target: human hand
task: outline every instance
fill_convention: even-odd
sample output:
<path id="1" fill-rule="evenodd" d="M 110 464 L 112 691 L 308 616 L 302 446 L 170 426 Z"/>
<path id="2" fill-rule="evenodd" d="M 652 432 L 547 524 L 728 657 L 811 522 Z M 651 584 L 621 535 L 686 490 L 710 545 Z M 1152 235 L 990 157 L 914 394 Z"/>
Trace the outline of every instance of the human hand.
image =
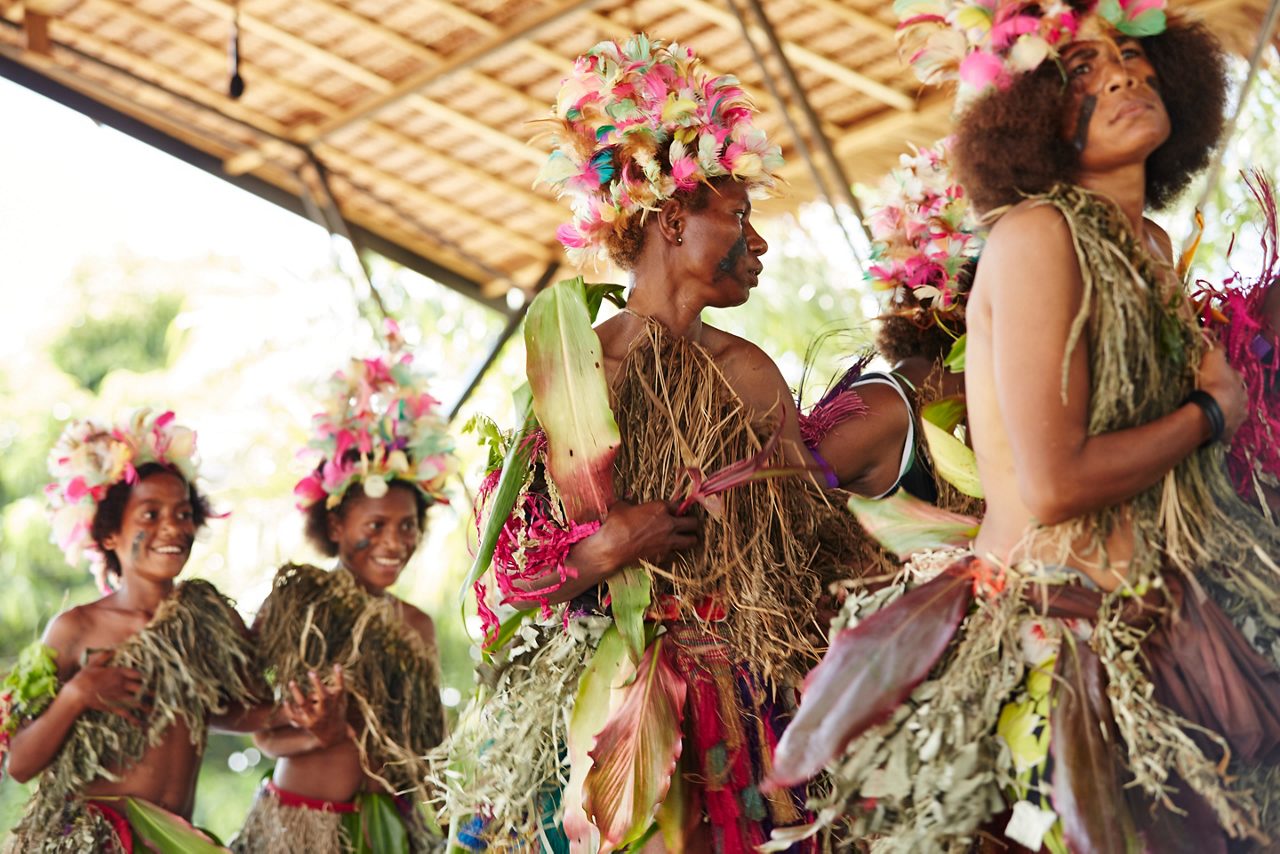
<path id="1" fill-rule="evenodd" d="M 607 541 L 611 572 L 644 560 L 660 564 L 674 553 L 694 546 L 698 542 L 699 524 L 697 518 L 675 515 L 679 505 L 675 502 L 653 501 L 637 505 L 624 501 L 613 503 L 599 533 Z"/>
<path id="2" fill-rule="evenodd" d="M 331 686 L 325 685 L 314 671 L 308 673 L 311 686 L 310 696 L 305 696 L 296 681 L 291 681 L 288 686 L 291 697 L 282 704 L 285 718 L 292 726 L 308 731 L 319 743 L 319 747 L 326 748 L 345 740 L 354 739 L 355 734 L 347 719 L 347 696 L 345 692 L 343 672 L 340 665 L 334 664 Z"/>
<path id="3" fill-rule="evenodd" d="M 142 726 L 144 706 L 142 695 L 142 675 L 138 670 L 111 666 L 111 651 L 101 650 L 88 655 L 81 669 L 69 680 L 62 690 L 69 693 L 81 711 L 92 709 L 118 715 L 137 726 Z"/>
<path id="4" fill-rule="evenodd" d="M 1225 425 L 1221 440 L 1228 445 L 1246 417 L 1248 412 L 1248 401 L 1243 378 L 1228 362 L 1224 351 L 1221 347 L 1213 346 L 1203 355 L 1198 370 L 1198 381 L 1200 389 L 1211 395 L 1218 404 L 1223 414 Z"/>

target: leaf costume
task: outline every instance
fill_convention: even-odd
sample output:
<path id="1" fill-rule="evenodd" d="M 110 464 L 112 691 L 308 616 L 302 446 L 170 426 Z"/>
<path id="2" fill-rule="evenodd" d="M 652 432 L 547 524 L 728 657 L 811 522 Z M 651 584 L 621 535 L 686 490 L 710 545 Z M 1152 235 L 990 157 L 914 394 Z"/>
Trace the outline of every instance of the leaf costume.
<path id="1" fill-rule="evenodd" d="M 209 717 L 239 705 L 250 705 L 262 700 L 266 689 L 255 676 L 252 646 L 230 601 L 206 581 L 192 580 L 177 584 L 172 595 L 161 603 L 147 627 L 112 650 L 110 666 L 136 669 L 142 674 L 143 694 L 154 699 L 144 726 L 139 728 L 120 716 L 91 709 L 77 718 L 60 751 L 39 778 L 37 790 L 3 849 L 7 852 L 120 851 L 121 841 L 109 817 L 82 794 L 87 785 L 100 777 L 111 780 L 140 760 L 150 748 L 160 743 L 169 729 L 179 721 L 188 729 L 192 745 L 202 752 L 206 740 Z"/>
<path id="2" fill-rule="evenodd" d="M 658 832 L 681 838 L 686 821 L 707 817 L 714 851 L 745 852 L 766 839 L 770 828 L 804 820 L 801 802 L 791 791 L 764 796 L 758 787 L 790 707 L 795 683 L 820 652 L 822 639 L 816 604 L 831 581 L 888 567 L 883 554 L 820 489 L 804 479 L 756 479 L 717 495 L 716 512 L 703 515 L 700 542 L 666 566 L 642 565 L 654 593 L 646 617 L 647 653 L 633 664 L 595 593 L 555 608 L 545 617 L 490 635 L 503 648 L 482 672 L 482 687 L 445 749 L 436 753 L 434 779 L 446 789 L 442 810 L 455 825 L 471 817 L 462 835 L 495 850 L 568 850 L 569 841 L 621 850 Z M 750 414 L 705 349 L 650 320 L 622 362 L 610 393 L 621 440 L 612 472 L 617 491 L 636 503 L 668 499 L 683 488 L 687 470 L 712 471 L 760 452 L 777 424 L 771 416 Z M 633 707 L 645 710 L 626 727 L 659 741 L 676 736 L 664 757 L 644 753 L 634 763 L 673 778 L 651 821 L 640 804 L 628 832 L 611 835 L 610 788 L 591 774 L 602 767 L 645 786 L 649 777 L 631 765 L 618 768 L 611 725 Z M 530 501 L 552 509 L 538 517 L 559 519 L 561 531 L 574 530 L 535 454 L 515 516 L 527 520 Z M 503 528 L 514 548 L 499 539 L 494 573 L 520 573 L 540 542 L 527 525 Z M 639 699 L 624 674 L 653 674 L 655 693 Z M 679 733 L 653 725 L 655 717 L 679 723 Z M 553 579 L 564 565 L 546 570 Z"/>
<path id="3" fill-rule="evenodd" d="M 423 756 L 444 739 L 444 719 L 436 652 L 401 617 L 394 597 L 373 595 L 364 590 L 345 567 L 327 571 L 304 565 L 286 565 L 279 570 L 255 622 L 259 661 L 278 693 L 292 681 L 304 683 L 309 672 L 326 672 L 341 664 L 349 703 L 359 712 L 356 742 L 364 772 L 413 804 L 427 800 Z M 261 791 L 235 844 L 235 851 L 315 850 L 306 839 L 325 837 L 336 847 L 341 822 L 330 821 L 335 810 L 305 805 L 307 798 L 270 787 Z M 431 850 L 425 831 L 411 833 L 414 851 Z M 411 805 L 409 828 L 418 820 Z"/>
<path id="4" fill-rule="evenodd" d="M 1168 850 L 1173 839 L 1223 851 L 1224 836 L 1264 843 L 1279 830 L 1280 688 L 1276 638 L 1280 532 L 1236 496 L 1224 465 L 1224 449 L 1216 444 L 1188 455 L 1159 482 L 1133 498 L 1058 525 L 1035 528 L 1027 536 L 1040 555 L 1059 545 L 1062 557 L 1001 568 L 956 551 L 919 554 L 887 589 L 851 596 L 827 661 L 810 677 L 809 693 L 777 756 L 783 782 L 828 758 L 833 790 L 813 805 L 827 824 L 842 816 L 854 836 L 870 836 L 874 851 L 966 851 L 976 831 L 1015 800 L 1012 816 L 989 828 L 1033 848 L 1119 851 L 1141 837 L 1154 850 Z M 1071 327 L 1067 358 L 1086 332 L 1091 379 L 1088 427 L 1090 436 L 1145 424 L 1177 408 L 1191 389 L 1204 345 L 1191 308 L 1173 276 L 1142 248 L 1121 211 L 1109 200 L 1065 184 L 1032 201 L 1058 209 L 1070 228 L 1084 285 L 1081 308 Z M 876 614 L 895 625 L 948 597 L 967 611 L 946 648 L 922 661 L 926 668 L 861 699 L 883 710 L 870 724 L 835 735 L 818 729 L 824 711 L 840 697 L 839 684 L 868 663 L 844 648 L 867 643 Z M 1134 548 L 1128 586 L 1105 594 L 1065 564 L 1072 545 L 1086 538 L 1105 565 L 1105 540 L 1122 520 L 1132 526 Z M 779 848 L 793 836 L 778 834 Z"/>

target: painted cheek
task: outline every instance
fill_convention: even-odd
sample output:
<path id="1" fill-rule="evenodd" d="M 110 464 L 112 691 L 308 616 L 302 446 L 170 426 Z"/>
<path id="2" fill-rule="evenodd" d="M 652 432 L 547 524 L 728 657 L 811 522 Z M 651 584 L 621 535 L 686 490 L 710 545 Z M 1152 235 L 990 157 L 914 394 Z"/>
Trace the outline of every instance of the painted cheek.
<path id="1" fill-rule="evenodd" d="M 145 539 L 145 532 L 140 531 L 135 536 L 132 542 L 130 552 L 132 561 L 136 564 L 140 556 L 142 544 Z"/>
<path id="2" fill-rule="evenodd" d="M 368 550 L 371 546 L 371 540 L 367 538 L 361 538 L 354 543 L 353 547 L 353 551 L 357 552 L 362 552 Z"/>
<path id="3" fill-rule="evenodd" d="M 1077 115 L 1075 131 L 1073 135 L 1072 144 L 1078 153 L 1083 153 L 1087 143 L 1089 126 L 1097 104 L 1097 98 L 1093 95 L 1087 94 L 1082 98 L 1079 111 Z"/>

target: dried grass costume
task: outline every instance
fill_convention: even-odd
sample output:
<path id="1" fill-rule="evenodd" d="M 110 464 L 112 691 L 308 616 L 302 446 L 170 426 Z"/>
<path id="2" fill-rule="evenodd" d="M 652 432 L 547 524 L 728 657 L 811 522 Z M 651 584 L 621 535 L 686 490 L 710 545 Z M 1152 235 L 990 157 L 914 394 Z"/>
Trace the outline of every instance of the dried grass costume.
<path id="1" fill-rule="evenodd" d="M 853 656 L 881 613 L 889 624 L 910 618 L 922 628 L 913 643 L 939 639 L 946 647 L 905 703 L 887 702 L 884 722 L 860 732 L 831 765 L 832 793 L 812 805 L 826 824 L 841 818 L 876 851 L 964 851 L 982 826 L 1015 801 L 1007 836 L 1063 852 L 1062 829 L 1050 829 L 1055 811 L 1074 846 L 1122 845 L 1142 834 L 1151 850 L 1225 850 L 1225 836 L 1264 846 L 1280 840 L 1280 673 L 1280 569 L 1280 532 L 1238 498 L 1226 473 L 1223 446 L 1215 444 L 1189 455 L 1156 484 L 1128 501 L 1028 534 L 1034 544 L 1062 544 L 1064 563 L 1070 544 L 1088 536 L 1105 560 L 1103 545 L 1121 519 L 1132 525 L 1135 549 L 1128 587 L 1105 595 L 1065 565 L 1029 564 L 1002 569 L 954 552 L 926 555 L 910 563 L 898 583 L 875 593 L 856 594 L 847 602 L 842 622 L 854 628 L 835 641 L 825 669 L 840 655 Z M 1068 355 L 1087 331 L 1091 377 L 1088 430 L 1091 436 L 1145 424 L 1177 408 L 1191 390 L 1204 343 L 1191 309 L 1172 273 L 1147 253 L 1114 203 L 1076 187 L 1061 186 L 1033 201 L 1058 209 L 1070 227 L 1084 284 L 1082 306 L 1071 328 Z M 802 735 L 805 707 L 787 737 Z M 1102 828 L 1089 826 L 1090 811 L 1105 817 Z"/>
<path id="2" fill-rule="evenodd" d="M 829 582 L 855 574 L 884 572 L 887 561 L 845 512 L 807 479 L 756 480 L 721 494 L 722 513 L 701 516 L 701 540 L 667 567 L 643 564 L 653 579 L 653 606 L 645 620 L 664 632 L 664 664 L 682 685 L 680 766 L 658 815 L 661 832 L 681 835 L 689 818 L 708 822 L 716 852 L 745 852 L 767 839 L 769 830 L 805 820 L 801 802 L 790 790 L 765 796 L 759 789 L 800 677 L 821 652 L 823 627 L 815 606 Z M 563 790 L 570 774 L 570 725 L 607 621 L 593 595 L 556 608 L 518 630 L 511 646 L 492 668 L 482 668 L 482 694 L 463 715 L 447 751 L 438 754 L 436 778 L 447 790 L 445 810 L 452 822 L 471 817 L 459 838 L 488 850 L 565 850 Z M 770 415 L 751 416 L 706 350 L 650 321 L 623 361 L 610 392 L 622 443 L 613 468 L 617 492 L 635 503 L 668 499 L 679 487 L 686 466 L 709 472 L 759 453 L 777 423 Z M 494 555 L 498 587 L 533 564 L 558 573 L 572 543 L 596 529 L 567 520 L 550 483 L 539 474 L 531 479 Z"/>
<path id="3" fill-rule="evenodd" d="M 81 795 L 85 787 L 96 779 L 113 779 L 141 759 L 179 721 L 188 728 L 192 745 L 203 752 L 210 716 L 261 701 L 266 689 L 253 675 L 253 649 L 231 602 L 206 581 L 192 580 L 176 584 L 173 594 L 160 605 L 147 627 L 112 650 L 110 666 L 137 669 L 142 675 L 143 695 L 153 698 L 145 726 L 139 728 L 119 715 L 89 709 L 78 717 L 59 753 L 38 779 L 37 790 L 5 844 L 4 853 L 126 851 L 122 835 L 131 832 L 125 819 L 125 799 L 106 799 L 99 805 Z"/>
<path id="4" fill-rule="evenodd" d="M 350 830 L 344 830 L 343 815 L 370 808 L 371 800 L 386 799 L 375 807 L 388 817 L 400 816 L 412 852 L 435 850 L 417 804 L 427 801 L 425 754 L 443 740 L 445 729 L 436 651 L 400 618 L 396 599 L 368 594 L 344 567 L 329 571 L 303 565 L 281 567 L 255 622 L 260 664 L 278 692 L 291 681 L 304 682 L 309 672 L 329 672 L 336 663 L 342 667 L 348 700 L 360 716 L 356 742 L 363 771 L 403 798 L 370 792 L 349 803 L 320 802 L 267 785 L 260 791 L 233 848 L 238 852 L 298 852 L 351 850 Z"/>

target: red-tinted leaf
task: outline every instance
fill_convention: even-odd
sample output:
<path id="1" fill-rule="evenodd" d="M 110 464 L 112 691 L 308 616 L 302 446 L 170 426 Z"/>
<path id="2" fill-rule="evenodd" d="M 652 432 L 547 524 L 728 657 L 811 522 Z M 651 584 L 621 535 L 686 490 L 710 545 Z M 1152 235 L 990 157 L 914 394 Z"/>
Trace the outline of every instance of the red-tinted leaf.
<path id="1" fill-rule="evenodd" d="M 802 704 L 779 743 L 769 784 L 774 787 L 793 786 L 810 778 L 841 753 L 850 741 L 887 717 L 922 682 L 950 642 L 973 597 L 969 558 L 906 594 L 855 626 L 838 633 L 822 662 L 806 677 Z"/>
<path id="2" fill-rule="evenodd" d="M 584 807 L 601 835 L 600 854 L 606 854 L 641 838 L 653 823 L 659 805 L 667 794 L 682 748 L 681 727 L 687 685 L 663 655 L 663 638 L 651 643 L 632 682 L 614 692 L 620 694 L 590 753 L 593 763 L 584 784 Z"/>
<path id="3" fill-rule="evenodd" d="M 1053 759 L 1052 790 L 1053 808 L 1061 818 L 1066 842 L 1071 850 L 1099 854 L 1125 854 L 1138 848 L 1136 830 L 1118 779 L 1117 742 L 1104 688 L 1101 662 L 1087 645 L 1077 643 L 1069 633 L 1064 633 L 1056 670 L 1055 701 L 1050 712 L 1051 732 L 1050 750 Z"/>
<path id="4" fill-rule="evenodd" d="M 592 327 L 583 282 L 581 277 L 561 282 L 536 295 L 525 318 L 527 371 L 533 395 L 533 409 L 548 439 L 547 468 L 558 489 L 569 517 L 579 523 L 603 518 L 614 499 L 613 465 L 620 439 L 609 401 L 600 342 Z"/>

